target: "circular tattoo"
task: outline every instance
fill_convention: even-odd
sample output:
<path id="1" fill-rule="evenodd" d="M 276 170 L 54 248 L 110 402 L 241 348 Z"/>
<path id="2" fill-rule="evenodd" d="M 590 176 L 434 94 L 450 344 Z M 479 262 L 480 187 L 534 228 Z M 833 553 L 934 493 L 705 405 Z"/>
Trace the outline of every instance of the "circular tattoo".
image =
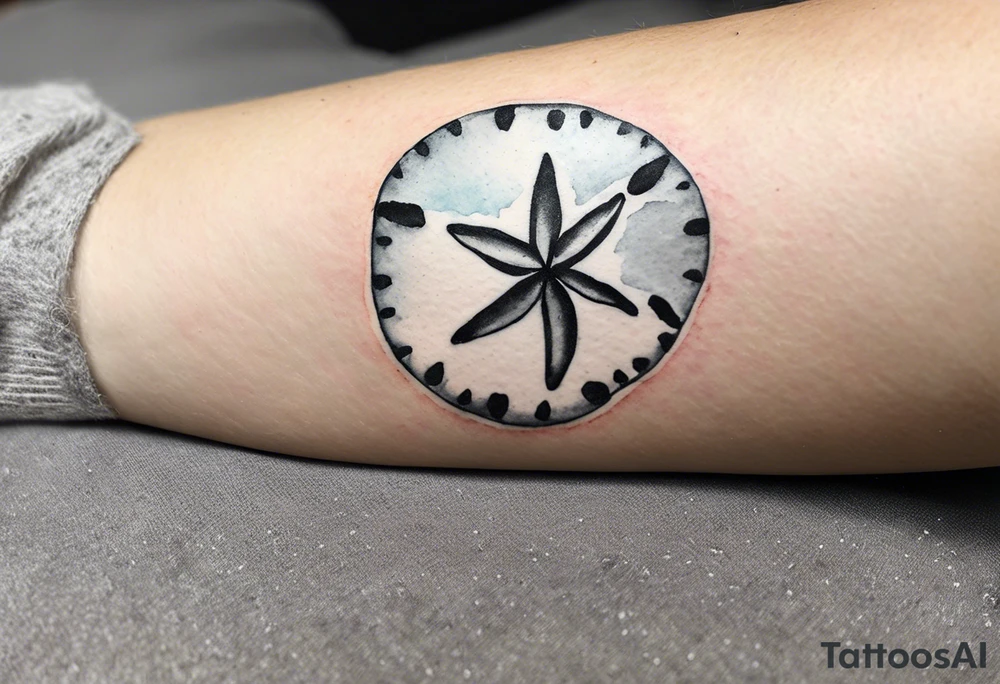
<path id="1" fill-rule="evenodd" d="M 520 104 L 468 114 L 429 134 L 403 155 L 386 178 L 376 199 L 371 246 L 371 289 L 375 314 L 389 350 L 400 364 L 429 391 L 454 408 L 496 423 L 534 427 L 575 421 L 608 404 L 657 369 L 674 346 L 693 309 L 708 271 L 710 241 L 706 208 L 693 177 L 659 140 L 636 126 L 588 107 L 566 104 Z"/>

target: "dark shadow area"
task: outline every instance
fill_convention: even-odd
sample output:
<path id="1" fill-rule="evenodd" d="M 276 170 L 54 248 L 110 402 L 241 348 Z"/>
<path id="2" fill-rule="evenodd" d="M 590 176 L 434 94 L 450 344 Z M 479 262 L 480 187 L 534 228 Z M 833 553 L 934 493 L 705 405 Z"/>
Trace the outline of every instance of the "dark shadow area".
<path id="1" fill-rule="evenodd" d="M 725 16 L 745 12 L 771 8 L 783 5 L 799 3 L 806 0 L 705 0 L 705 4 L 707 15 L 711 17 Z"/>
<path id="2" fill-rule="evenodd" d="M 400 53 L 440 41 L 499 26 L 561 6 L 573 4 L 580 0 L 482 0 L 478 2 L 468 2 L 461 0 L 386 0 L 377 4 L 355 2 L 351 0 L 314 0 L 333 14 L 348 32 L 355 43 L 391 53 Z M 660 0 L 665 3 L 701 6 L 705 18 L 716 17 L 779 6 L 805 0 Z"/>
<path id="3" fill-rule="evenodd" d="M 579 473 L 413 469 L 446 476 L 471 477 L 501 481 L 527 481 L 539 483 L 597 485 L 619 483 L 642 487 L 678 487 L 774 501 L 789 509 L 805 506 L 823 510 L 832 517 L 847 514 L 864 517 L 882 524 L 919 526 L 926 525 L 929 518 L 948 522 L 937 532 L 961 544 L 974 542 L 996 547 L 1000 542 L 1000 467 L 958 471 L 880 475 L 819 476 L 759 476 L 719 474 L 657 473 Z"/>
<path id="4" fill-rule="evenodd" d="M 393 53 L 402 52 L 444 39 L 496 26 L 562 5 L 571 4 L 572 0 L 480 0 L 476 2 L 461 0 L 383 0 L 377 3 L 358 2 L 354 0 L 317 0 L 317 4 L 323 5 L 339 20 L 355 42 L 361 45 Z"/>

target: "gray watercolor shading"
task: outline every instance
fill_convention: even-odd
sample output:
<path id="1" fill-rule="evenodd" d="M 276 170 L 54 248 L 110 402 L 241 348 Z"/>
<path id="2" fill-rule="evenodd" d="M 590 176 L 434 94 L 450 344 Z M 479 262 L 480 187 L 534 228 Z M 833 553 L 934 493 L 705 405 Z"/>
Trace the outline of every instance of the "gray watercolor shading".
<path id="1" fill-rule="evenodd" d="M 622 257 L 621 281 L 638 289 L 658 294 L 677 308 L 688 310 L 692 307 L 701 286 L 683 277 L 685 270 L 696 268 L 704 274 L 708 264 L 708 246 L 706 240 L 686 235 L 682 229 L 687 220 L 701 216 L 693 207 L 686 209 L 674 201 L 649 202 L 628 218 L 625 232 L 614 251 Z"/>

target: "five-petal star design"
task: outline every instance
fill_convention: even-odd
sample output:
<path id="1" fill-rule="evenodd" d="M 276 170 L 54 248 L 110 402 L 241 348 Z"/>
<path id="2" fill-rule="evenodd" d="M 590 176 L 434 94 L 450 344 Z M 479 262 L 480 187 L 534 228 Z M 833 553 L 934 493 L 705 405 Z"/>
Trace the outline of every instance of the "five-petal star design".
<path id="1" fill-rule="evenodd" d="M 547 152 L 542 158 L 532 193 L 529 220 L 529 243 L 524 242 L 498 229 L 457 223 L 446 226 L 450 235 L 492 267 L 508 275 L 524 277 L 457 330 L 451 338 L 452 344 L 463 344 L 500 331 L 523 319 L 540 301 L 545 343 L 545 384 L 550 391 L 559 387 L 575 355 L 578 331 L 576 311 L 567 288 L 589 300 L 619 309 L 630 316 L 638 315 L 638 308 L 615 288 L 573 268 L 601 244 L 611 232 L 623 208 L 625 197 L 621 192 L 592 210 L 566 231 L 562 231 L 562 211 L 553 163 Z"/>

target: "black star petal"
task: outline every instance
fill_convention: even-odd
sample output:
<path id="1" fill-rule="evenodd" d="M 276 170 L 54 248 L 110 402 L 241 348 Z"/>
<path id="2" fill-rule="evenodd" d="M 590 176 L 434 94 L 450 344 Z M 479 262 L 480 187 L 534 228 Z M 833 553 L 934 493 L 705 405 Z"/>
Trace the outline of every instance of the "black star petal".
<path id="1" fill-rule="evenodd" d="M 637 307 L 615 288 L 573 268 L 599 246 L 612 230 L 623 208 L 625 196 L 619 193 L 594 209 L 566 231 L 562 231 L 562 211 L 551 156 L 546 153 L 542 159 L 532 193 L 529 221 L 529 242 L 525 243 L 495 228 L 451 223 L 446 230 L 461 244 L 494 268 L 508 275 L 525 276 L 456 331 L 451 339 L 452 344 L 462 344 L 500 331 L 520 320 L 541 302 L 545 343 L 545 383 L 550 391 L 559 387 L 575 354 L 578 333 L 576 312 L 568 289 L 591 301 L 616 308 L 631 316 L 639 315 Z"/>

